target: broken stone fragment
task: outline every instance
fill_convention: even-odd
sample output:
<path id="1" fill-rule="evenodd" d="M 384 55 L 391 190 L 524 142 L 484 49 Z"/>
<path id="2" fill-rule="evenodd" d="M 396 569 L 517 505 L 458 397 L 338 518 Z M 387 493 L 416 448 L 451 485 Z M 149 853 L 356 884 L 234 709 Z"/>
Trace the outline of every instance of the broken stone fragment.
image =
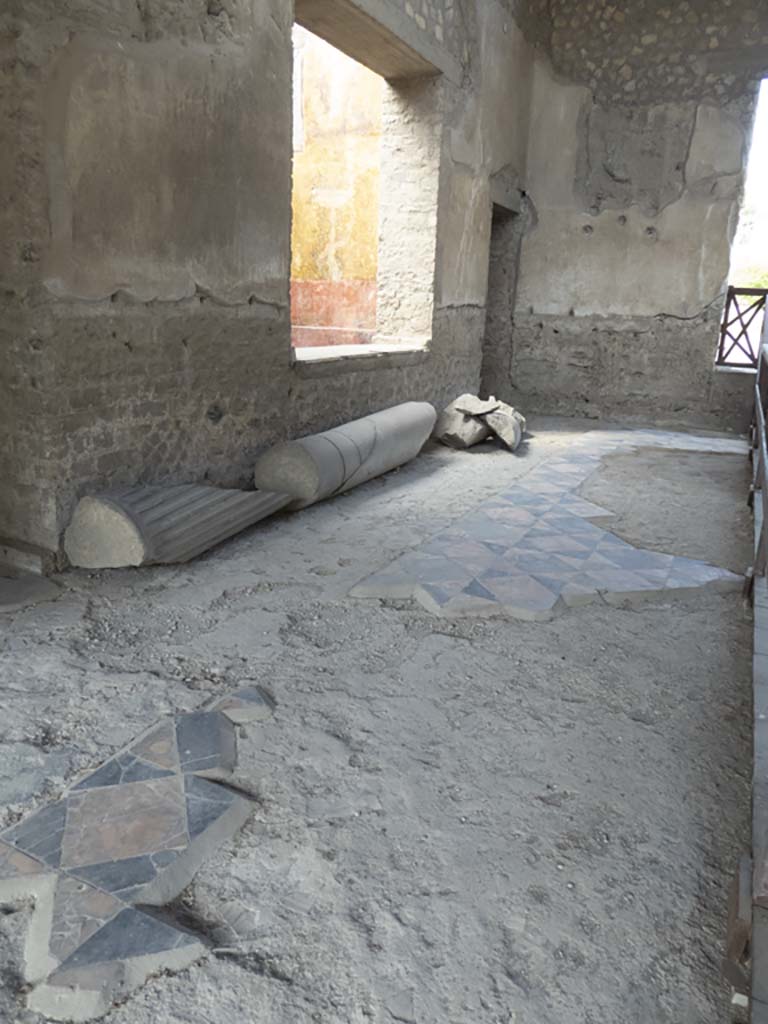
<path id="1" fill-rule="evenodd" d="M 469 393 L 461 396 L 445 408 L 438 418 L 434 433 L 435 439 L 448 446 L 459 449 L 467 449 L 491 437 L 491 431 L 484 421 L 474 414 L 465 410 L 487 406 L 498 408 L 497 402 L 484 403 Z"/>
<path id="2" fill-rule="evenodd" d="M 484 416 L 494 411 L 503 405 L 492 396 L 488 400 L 483 400 L 476 396 L 469 394 L 465 394 L 456 399 L 452 406 L 459 412 L 474 416 Z"/>
<path id="3" fill-rule="evenodd" d="M 511 451 L 515 451 L 521 443 L 526 427 L 526 422 L 524 417 L 512 407 L 504 403 L 498 403 L 498 409 L 482 417 L 484 421 L 490 429 Z"/>
<path id="4" fill-rule="evenodd" d="M 244 491 L 193 484 L 170 486 L 139 486 L 82 498 L 65 533 L 64 548 L 72 566 L 89 569 L 116 568 L 153 564 L 185 562 L 286 506 L 291 499 L 284 494 Z"/>
<path id="5" fill-rule="evenodd" d="M 485 400 L 466 393 L 447 406 L 439 418 L 434 433 L 436 439 L 449 446 L 465 450 L 495 434 L 512 452 L 519 447 L 526 428 L 525 418 L 512 407 L 492 396 Z"/>

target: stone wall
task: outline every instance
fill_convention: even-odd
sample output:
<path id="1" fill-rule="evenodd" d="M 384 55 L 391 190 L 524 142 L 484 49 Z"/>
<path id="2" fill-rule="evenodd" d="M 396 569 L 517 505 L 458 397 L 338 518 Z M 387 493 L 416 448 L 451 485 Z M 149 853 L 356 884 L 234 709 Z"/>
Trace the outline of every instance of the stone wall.
<path id="1" fill-rule="evenodd" d="M 605 3 L 595 0 L 582 4 L 551 0 L 552 32 L 545 41 L 550 57 L 540 54 L 535 71 L 528 156 L 528 189 L 534 215 L 522 248 L 518 301 L 510 341 L 509 375 L 495 382 L 497 391 L 536 411 L 647 418 L 741 430 L 749 418 L 750 376 L 716 373 L 713 363 L 732 240 L 736 229 L 757 82 L 762 62 L 768 70 L 768 9 L 756 3 Z"/>
<path id="2" fill-rule="evenodd" d="M 629 101 L 647 105 L 668 101 L 718 104 L 742 100 L 749 94 L 754 76 L 765 72 L 765 48 L 768 44 L 768 7 L 758 0 L 648 0 L 547 0 L 551 21 L 550 51 L 557 71 L 571 81 L 589 86 L 598 104 Z"/>
<path id="3" fill-rule="evenodd" d="M 247 484 L 255 452 L 278 439 L 326 427 L 412 397 L 443 403 L 479 382 L 490 226 L 489 175 L 516 159 L 514 174 L 523 175 L 527 79 L 531 64 L 526 44 L 497 0 L 485 0 L 471 40 L 471 74 L 465 82 L 448 44 L 449 7 L 459 16 L 470 2 L 427 5 L 433 16 L 425 29 L 395 0 L 365 0 L 365 8 L 390 20 L 394 8 L 409 25 L 408 47 L 445 71 L 429 88 L 430 136 L 438 148 L 433 210 L 425 210 L 421 244 L 432 268 L 428 344 L 422 354 L 319 367 L 291 362 L 289 309 L 291 118 L 291 5 L 282 0 L 66 0 L 52 9 L 33 0 L 18 0 L 0 13 L 0 115 L 5 143 L 0 159 L 0 188 L 7 199 L 0 210 L 0 333 L 4 371 L 0 376 L 0 479 L 0 538 L 54 555 L 75 500 L 85 492 L 126 483 L 205 480 L 225 484 Z M 499 133 L 512 94 L 521 122 Z"/>
<path id="4" fill-rule="evenodd" d="M 484 384 L 533 412 L 594 410 L 733 426 L 748 413 L 747 379 L 713 376 L 710 353 L 738 205 L 754 82 L 765 34 L 763 8 L 734 0 L 727 21 L 712 1 L 712 20 L 676 22 L 681 6 L 615 4 L 627 25 L 614 35 L 595 31 L 575 1 L 567 9 L 578 23 L 561 25 L 566 7 L 533 0 L 294 0 L 303 17 L 342 35 L 346 52 L 395 77 L 423 75 L 420 81 L 393 82 L 385 101 L 391 141 L 382 163 L 407 155 L 401 193 L 388 189 L 382 224 L 408 210 L 406 233 L 389 233 L 379 285 L 393 331 L 424 333 L 424 349 L 329 363 L 292 361 L 289 319 L 292 5 L 284 0 L 65 0 L 53 5 L 18 0 L 0 9 L 0 190 L 6 200 L 0 208 L 0 427 L 5 432 L 0 454 L 0 536 L 54 555 L 76 497 L 115 484 L 166 481 L 248 482 L 255 452 L 269 443 L 416 397 L 440 404 L 480 384 L 494 198 L 500 192 L 512 207 L 527 193 L 528 229 L 522 244 L 513 331 L 502 336 L 515 281 L 507 281 L 506 309 L 489 317 L 495 333 Z M 685 51 L 686 76 L 666 81 L 674 45 Z M 653 22 L 656 44 L 642 42 L 635 9 Z M 609 13 L 592 2 L 598 24 Z M 501 261 L 515 274 L 510 248 Z"/>

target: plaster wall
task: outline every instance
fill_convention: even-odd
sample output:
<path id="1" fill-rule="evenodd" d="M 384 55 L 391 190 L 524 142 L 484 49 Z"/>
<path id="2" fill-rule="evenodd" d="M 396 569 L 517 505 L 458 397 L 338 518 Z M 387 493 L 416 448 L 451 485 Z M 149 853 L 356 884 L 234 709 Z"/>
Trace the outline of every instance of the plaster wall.
<path id="1" fill-rule="evenodd" d="M 748 424 L 751 377 L 717 372 L 713 364 L 732 242 L 737 226 L 756 84 L 754 64 L 722 53 L 717 73 L 709 62 L 724 23 L 731 44 L 739 32 L 743 49 L 755 28 L 758 6 L 742 4 L 730 12 L 738 27 L 720 13 L 711 27 L 700 10 L 694 22 L 668 6 L 662 15 L 657 4 L 607 5 L 595 0 L 591 12 L 571 4 L 567 26 L 562 23 L 564 5 L 557 3 L 551 57 L 539 54 L 533 76 L 527 181 L 533 216 L 522 244 L 519 286 L 509 358 L 494 384 L 497 392 L 533 411 L 644 418 L 740 430 Z M 631 19 L 634 36 L 610 26 L 590 35 L 589 25 L 618 13 L 620 26 Z M 674 43 L 679 58 L 669 74 L 660 58 Z M 643 43 L 638 36 L 638 13 L 646 18 L 644 34 L 656 37 Z M 599 73 L 595 37 L 603 41 Z"/>
<path id="2" fill-rule="evenodd" d="M 517 46 L 520 63 L 504 73 L 524 94 L 530 58 L 507 10 L 487 0 L 478 15 L 471 3 L 432 0 L 425 12 L 391 0 L 363 0 L 367 15 L 408 25 L 408 48 L 434 70 L 421 82 L 393 83 L 387 103 L 407 102 L 409 114 L 400 125 L 414 158 L 413 174 L 400 190 L 417 226 L 410 261 L 385 290 L 393 323 L 410 330 L 420 316 L 426 343 L 423 351 L 385 359 L 317 366 L 292 361 L 289 312 L 292 5 L 282 0 L 109 0 L 68 0 L 53 9 L 34 0 L 16 0 L 0 14 L 0 114 L 5 142 L 0 158 L 0 185 L 7 200 L 0 210 L 0 424 L 5 442 L 0 447 L 0 537 L 54 556 L 74 502 L 85 492 L 125 483 L 204 480 L 225 484 L 247 483 L 256 451 L 279 439 L 323 428 L 411 397 L 442 403 L 479 384 L 490 223 L 487 176 L 524 155 L 522 124 L 494 139 L 502 94 L 484 67 L 504 63 Z M 431 289 L 416 281 L 413 254 L 427 271 Z M 419 161 L 435 172 L 418 182 Z"/>

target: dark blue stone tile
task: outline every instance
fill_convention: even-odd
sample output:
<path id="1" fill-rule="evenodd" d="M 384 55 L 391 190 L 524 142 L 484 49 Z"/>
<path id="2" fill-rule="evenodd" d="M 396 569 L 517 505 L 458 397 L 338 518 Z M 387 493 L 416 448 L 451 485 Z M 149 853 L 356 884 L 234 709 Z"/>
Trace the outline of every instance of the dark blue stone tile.
<path id="1" fill-rule="evenodd" d="M 61 860 L 62 841 L 66 822 L 66 800 L 62 800 L 43 808 L 4 833 L 2 837 L 6 842 L 44 862 L 48 866 L 57 868 Z"/>
<path id="2" fill-rule="evenodd" d="M 170 865 L 178 856 L 178 851 L 159 851 L 161 852 L 126 859 L 79 867 L 71 869 L 69 873 L 101 889 L 123 898 L 138 888 L 142 888 L 155 879 L 158 871 Z"/>
<path id="3" fill-rule="evenodd" d="M 496 597 L 475 578 L 470 584 L 463 589 L 462 593 L 474 597 L 481 598 L 488 601 L 495 602 L 497 601 Z"/>
<path id="4" fill-rule="evenodd" d="M 206 771 L 218 768 L 231 772 L 236 762 L 236 739 L 233 725 L 225 716 L 216 711 L 208 712 L 203 711 L 181 715 L 176 717 L 176 734 L 181 770 L 186 773 L 200 771 Z"/>
<path id="5" fill-rule="evenodd" d="M 478 578 L 481 580 L 488 580 L 506 578 L 510 577 L 512 574 L 507 570 L 500 568 L 491 568 L 480 574 Z"/>
<path id="6" fill-rule="evenodd" d="M 60 970 L 113 961 L 124 960 L 179 948 L 199 941 L 192 934 L 180 930 L 158 919 L 133 908 L 127 908 L 121 911 L 81 945 L 61 966 Z"/>
<path id="7" fill-rule="evenodd" d="M 168 770 L 144 761 L 129 753 L 123 753 L 106 762 L 98 769 L 73 787 L 73 791 L 99 787 L 107 787 L 142 781 L 149 779 L 166 777 L 174 773 Z"/>
<path id="8" fill-rule="evenodd" d="M 504 554 L 509 546 L 501 544 L 487 541 L 482 541 L 482 544 L 490 551 L 495 554 Z"/>
<path id="9" fill-rule="evenodd" d="M 455 589 L 448 589 L 435 584 L 422 583 L 421 587 L 441 608 L 456 596 L 459 591 Z"/>
<path id="10" fill-rule="evenodd" d="M 190 775 L 185 777 L 185 789 L 188 830 L 191 840 L 199 835 L 224 814 L 236 799 L 235 794 L 228 790 L 204 779 Z"/>

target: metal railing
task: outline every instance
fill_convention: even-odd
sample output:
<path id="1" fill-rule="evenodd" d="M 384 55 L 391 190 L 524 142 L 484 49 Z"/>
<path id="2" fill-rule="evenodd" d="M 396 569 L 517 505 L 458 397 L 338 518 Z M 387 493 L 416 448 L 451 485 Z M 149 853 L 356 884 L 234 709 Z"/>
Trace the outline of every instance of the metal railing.
<path id="1" fill-rule="evenodd" d="M 768 317 L 763 322 L 762 336 L 756 357 L 756 370 L 754 386 L 754 408 L 751 429 L 751 453 L 753 476 L 749 499 L 749 503 L 753 510 L 759 526 L 753 566 L 747 577 L 747 593 L 752 598 L 754 585 L 754 576 L 765 576 L 768 563 L 768 441 L 766 425 L 766 405 L 768 401 Z M 759 494 L 759 505 L 755 505 L 755 496 Z"/>
<path id="2" fill-rule="evenodd" d="M 716 365 L 743 368 L 757 368 L 761 345 L 760 339 L 765 323 L 765 314 L 768 289 L 754 288 L 740 288 L 728 287 L 727 298 L 720 331 L 720 337 L 716 357 Z"/>

